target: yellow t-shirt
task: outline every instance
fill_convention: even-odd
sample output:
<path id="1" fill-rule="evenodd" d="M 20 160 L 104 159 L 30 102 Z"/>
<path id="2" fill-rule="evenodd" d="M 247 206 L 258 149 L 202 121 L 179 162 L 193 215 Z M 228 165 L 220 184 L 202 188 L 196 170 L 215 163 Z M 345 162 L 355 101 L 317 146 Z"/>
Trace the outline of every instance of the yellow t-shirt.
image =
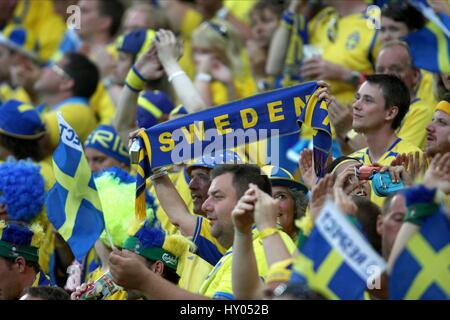
<path id="1" fill-rule="evenodd" d="M 83 143 L 91 132 L 96 128 L 97 124 L 94 113 L 85 99 L 73 97 L 65 100 L 55 107 L 48 111 L 44 112 L 42 117 L 46 125 L 47 130 L 50 135 L 51 145 L 53 149 L 58 145 L 60 136 L 57 118 L 57 112 L 61 112 L 63 117 L 71 127 L 75 130 L 81 141 Z"/>
<path id="2" fill-rule="evenodd" d="M 232 248 L 230 248 L 215 266 L 203 284 L 199 293 L 208 297 L 219 299 L 226 299 L 230 300 L 234 299 L 232 288 Z M 268 273 L 269 269 L 262 241 L 259 236 L 259 232 L 254 228 L 253 235 L 253 249 L 255 254 L 259 276 L 264 279 Z M 280 235 L 288 250 L 291 254 L 296 250 L 296 246 L 290 237 L 284 232 L 280 231 Z"/>
<path id="3" fill-rule="evenodd" d="M 188 250 L 180 257 L 177 272 L 180 276 L 180 280 L 178 284 L 179 287 L 194 293 L 198 293 L 203 282 L 212 269 L 213 266 L 197 255 Z"/>
<path id="4" fill-rule="evenodd" d="M 89 103 L 92 109 L 99 124 L 104 124 L 108 125 L 111 124 L 116 112 L 116 108 L 108 92 L 102 82 L 100 81 L 94 94 L 90 99 Z"/>
<path id="5" fill-rule="evenodd" d="M 408 142 L 418 147 L 423 150 L 425 146 L 426 138 L 426 127 L 431 121 L 433 117 L 434 111 L 433 105 L 431 105 L 426 101 L 416 98 L 411 104 L 408 112 L 403 120 L 400 128 L 396 132 L 399 137 Z"/>
<path id="6" fill-rule="evenodd" d="M 191 39 L 192 32 L 203 22 L 203 16 L 197 11 L 193 9 L 189 8 L 186 12 L 183 18 L 180 29 L 181 36 L 183 40 L 183 56 L 181 57 L 179 62 L 181 67 L 187 74 L 191 79 L 195 76 L 195 65 L 192 60 Z"/>
<path id="7" fill-rule="evenodd" d="M 27 29 L 32 31 L 39 40 L 40 48 L 40 57 L 47 61 L 52 56 L 57 49 L 64 35 L 66 28 L 63 18 L 54 11 L 54 2 L 50 0 L 30 1 L 32 0 L 20 0 L 14 11 L 14 15 L 13 19 L 14 23 L 21 24 Z"/>
<path id="8" fill-rule="evenodd" d="M 418 150 L 420 153 L 420 157 L 422 157 L 423 152 L 416 146 L 408 142 L 401 139 L 402 138 L 397 138 L 394 142 L 386 151 L 380 158 L 377 163 L 383 166 L 389 166 L 399 153 L 400 154 L 404 153 L 407 154 L 411 153 L 415 154 Z M 368 147 L 352 153 L 350 156 L 358 159 L 366 166 L 369 166 L 373 164 L 372 160 L 370 159 Z M 371 201 L 375 202 L 381 209 L 383 206 L 385 198 L 377 196 L 372 187 L 371 196 Z"/>
<path id="9" fill-rule="evenodd" d="M 331 18 L 326 36 L 322 34 L 318 44 L 323 50 L 322 58 L 327 61 L 337 64 L 362 73 L 373 73 L 375 60 L 380 47 L 380 43 L 378 37 L 378 30 L 368 27 L 367 18 L 363 13 L 359 13 L 338 18 L 336 25 Z M 335 96 L 342 103 L 351 103 L 354 98 L 355 87 L 340 81 L 327 81 L 330 85 Z"/>
<path id="10" fill-rule="evenodd" d="M 233 14 L 236 17 L 244 22 L 248 25 L 250 25 L 250 22 L 249 13 L 257 1 L 255 0 L 238 1 L 236 0 L 225 0 L 224 3 L 224 7 L 228 8 Z"/>
<path id="11" fill-rule="evenodd" d="M 0 103 L 4 103 L 8 100 L 17 100 L 28 103 L 32 103 L 28 95 L 25 90 L 21 87 L 13 88 L 9 85 L 5 83 L 0 85 Z"/>
<path id="12" fill-rule="evenodd" d="M 430 72 L 420 69 L 421 77 L 416 93 L 416 96 L 426 103 L 430 106 L 435 106 L 438 102 L 435 98 L 433 92 L 433 74 Z"/>

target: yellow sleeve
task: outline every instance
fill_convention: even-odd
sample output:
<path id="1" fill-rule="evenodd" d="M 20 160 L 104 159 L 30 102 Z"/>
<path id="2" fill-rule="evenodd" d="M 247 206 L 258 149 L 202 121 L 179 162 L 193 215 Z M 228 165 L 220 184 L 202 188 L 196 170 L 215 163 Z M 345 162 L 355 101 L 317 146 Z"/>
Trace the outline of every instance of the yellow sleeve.
<path id="1" fill-rule="evenodd" d="M 233 14 L 236 17 L 244 22 L 248 25 L 250 25 L 250 21 L 249 14 L 251 10 L 257 1 L 255 0 L 238 1 L 234 0 L 225 0 L 224 2 L 224 6 L 228 8 Z"/>
<path id="2" fill-rule="evenodd" d="M 57 110 L 59 111 L 62 115 L 66 121 L 76 132 L 80 139 L 83 144 L 90 132 L 94 130 L 97 124 L 94 115 L 92 111 L 88 106 L 80 105 L 66 105 Z M 55 111 L 44 114 L 43 119 L 46 125 L 47 132 L 50 136 L 50 141 L 52 148 L 56 148 L 59 142 L 59 130 L 57 118 L 57 114 Z"/>
<path id="3" fill-rule="evenodd" d="M 433 117 L 433 108 L 429 105 L 421 101 L 412 104 L 409 111 L 403 120 L 403 122 L 397 135 L 404 140 L 422 149 L 423 150 L 425 146 L 426 136 L 426 127 L 431 121 Z"/>
<path id="4" fill-rule="evenodd" d="M 104 86 L 102 82 L 100 82 L 93 96 L 91 97 L 90 102 L 91 107 L 95 114 L 100 124 L 104 124 L 108 125 L 112 123 L 114 116 L 115 116 L 116 108 L 108 92 Z"/>
<path id="5" fill-rule="evenodd" d="M 183 18 L 181 25 L 180 31 L 184 39 L 190 39 L 193 32 L 198 26 L 202 23 L 203 19 L 202 15 L 196 10 L 191 8 L 188 8 Z"/>
<path id="6" fill-rule="evenodd" d="M 433 74 L 430 72 L 424 70 L 420 70 L 421 76 L 421 78 L 418 89 L 417 88 L 416 96 L 422 100 L 428 103 L 428 105 L 435 106 L 438 102 L 435 98 L 434 94 L 432 94 L 433 90 Z"/>
<path id="7" fill-rule="evenodd" d="M 208 289 L 203 293 L 207 296 L 219 299 L 234 299 L 232 288 L 232 268 L 231 257 L 229 257 L 231 251 L 229 251 L 221 260 L 215 268 L 217 268 L 216 275 L 213 281 L 209 284 Z M 262 241 L 258 236 L 253 241 L 253 249 L 254 251 L 258 269 L 258 275 L 264 279 L 268 275 L 269 269 Z M 286 233 L 280 231 L 280 235 L 288 250 L 292 255 L 296 249 L 296 245 Z"/>
<path id="8" fill-rule="evenodd" d="M 179 287 L 194 293 L 198 293 L 203 282 L 211 271 L 213 266 L 198 256 L 192 253 L 187 249 L 180 259 L 180 262 L 178 267 L 177 272 L 180 276 L 180 280 L 178 284 Z"/>
<path id="9" fill-rule="evenodd" d="M 254 240 L 254 250 L 258 268 L 258 272 L 259 276 L 265 279 L 269 272 L 269 268 L 263 244 L 261 239 L 258 238 Z M 284 232 L 280 231 L 279 233 L 288 251 L 293 254 L 296 249 L 296 246 L 292 239 Z"/>

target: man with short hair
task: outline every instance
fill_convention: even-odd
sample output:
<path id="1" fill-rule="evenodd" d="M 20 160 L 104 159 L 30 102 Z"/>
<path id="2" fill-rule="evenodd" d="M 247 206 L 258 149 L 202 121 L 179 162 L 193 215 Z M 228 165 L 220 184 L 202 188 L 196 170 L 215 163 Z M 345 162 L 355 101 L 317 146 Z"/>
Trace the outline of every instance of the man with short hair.
<path id="1" fill-rule="evenodd" d="M 0 300 L 14 300 L 19 299 L 24 288 L 31 286 L 43 286 L 50 285 L 49 279 L 40 269 L 38 261 L 38 252 L 43 235 L 41 229 L 36 227 L 33 229 L 25 225 L 17 223 L 12 223 L 7 224 L 1 220 L 0 223 Z"/>
<path id="2" fill-rule="evenodd" d="M 76 131 L 82 143 L 84 142 L 89 134 L 95 129 L 97 121 L 93 112 L 88 103 L 89 100 L 95 91 L 99 80 L 99 73 L 97 68 L 86 56 L 76 53 L 68 53 L 59 61 L 47 67 L 42 73 L 39 79 L 35 84 L 35 88 L 44 104 L 39 107 L 41 113 L 47 129 L 49 141 L 49 150 L 47 152 L 48 156 L 59 143 L 59 130 L 57 118 L 57 112 L 60 112 L 64 118 L 72 127 Z"/>
<path id="3" fill-rule="evenodd" d="M 402 122 L 401 126 L 396 132 L 399 137 L 408 142 L 422 149 L 425 145 L 425 127 L 431 120 L 433 116 L 433 110 L 428 101 L 424 100 L 417 96 L 417 88 L 421 79 L 421 71 L 412 64 L 412 59 L 406 43 L 398 40 L 394 40 L 384 44 L 377 58 L 376 65 L 376 72 L 382 74 L 390 74 L 395 75 L 403 81 L 409 90 L 410 94 L 411 102 L 408 112 Z"/>
<path id="4" fill-rule="evenodd" d="M 356 132 L 364 134 L 365 141 L 368 147 L 355 152 L 351 156 L 363 162 L 364 165 L 369 166 L 376 163 L 388 167 L 398 154 L 403 153 L 408 154 L 418 152 L 422 154 L 420 149 L 397 136 L 395 132 L 400 126 L 404 117 L 408 111 L 410 103 L 410 96 L 407 86 L 397 77 L 392 75 L 376 74 L 368 76 L 357 92 L 355 101 L 353 104 L 353 128 Z M 371 200 L 381 207 L 383 202 L 383 198 L 377 197 L 372 188 L 372 193 Z"/>
<path id="5" fill-rule="evenodd" d="M 402 194 L 398 193 L 387 197 L 383 207 L 382 214 L 378 216 L 377 221 L 377 232 L 381 237 L 381 252 L 384 259 L 388 261 L 391 251 L 398 233 L 402 225 L 404 217 L 406 216 L 407 211 L 405 198 Z"/>
<path id="6" fill-rule="evenodd" d="M 438 103 L 436 107 L 434 115 L 432 121 L 428 125 L 426 129 L 427 138 L 426 142 L 426 146 L 425 150 L 428 156 L 432 158 L 438 153 L 443 154 L 450 151 L 450 93 L 445 96 L 446 99 Z"/>
<path id="7" fill-rule="evenodd" d="M 208 198 L 203 204 L 203 209 L 206 213 L 210 228 L 211 235 L 217 238 L 218 242 L 228 250 L 202 284 L 198 294 L 187 292 L 148 272 L 143 264 L 139 263 L 133 254 L 125 252 L 113 252 L 110 256 L 110 270 L 115 282 L 122 286 L 137 289 L 143 292 L 147 297 L 155 299 L 206 299 L 204 297 L 220 299 L 233 299 L 231 267 L 232 249 L 234 234 L 234 228 L 231 213 L 238 201 L 244 195 L 251 182 L 267 193 L 271 195 L 271 186 L 268 177 L 262 174 L 259 167 L 252 165 L 220 165 L 212 170 L 211 175 L 212 182 L 208 192 Z M 259 237 L 257 230 L 254 230 L 253 242 L 259 275 L 263 277 L 268 273 L 267 261 L 261 239 Z M 295 249 L 295 245 L 286 233 L 280 232 L 284 242 L 291 253 Z M 201 229 L 207 224 L 206 220 L 200 227 Z"/>

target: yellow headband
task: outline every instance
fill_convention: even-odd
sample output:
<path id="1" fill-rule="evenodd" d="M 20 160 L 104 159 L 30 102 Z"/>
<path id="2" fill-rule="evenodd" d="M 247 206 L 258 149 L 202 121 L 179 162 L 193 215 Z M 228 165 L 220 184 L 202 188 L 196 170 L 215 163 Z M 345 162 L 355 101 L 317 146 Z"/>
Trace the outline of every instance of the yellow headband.
<path id="1" fill-rule="evenodd" d="M 450 115 L 450 103 L 444 100 L 445 101 L 440 101 L 437 105 L 435 109 L 435 111 L 437 111 L 439 110 L 444 112 Z"/>

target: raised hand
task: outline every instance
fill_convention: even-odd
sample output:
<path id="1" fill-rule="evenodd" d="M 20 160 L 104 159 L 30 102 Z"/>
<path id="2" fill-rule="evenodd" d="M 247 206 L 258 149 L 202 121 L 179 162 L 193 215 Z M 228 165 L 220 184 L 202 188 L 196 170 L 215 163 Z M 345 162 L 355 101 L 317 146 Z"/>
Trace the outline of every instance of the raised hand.
<path id="1" fill-rule="evenodd" d="M 236 205 L 232 212 L 232 220 L 236 230 L 243 234 L 247 234 L 251 233 L 251 228 L 254 222 L 254 217 L 255 203 L 257 200 L 255 187 L 250 187 L 240 199 Z"/>
<path id="2" fill-rule="evenodd" d="M 357 207 L 356 205 L 351 198 L 351 197 L 346 194 L 343 189 L 339 187 L 335 187 L 333 191 L 335 205 L 336 204 L 344 213 L 355 216 L 357 211 Z"/>
<path id="3" fill-rule="evenodd" d="M 305 184 L 308 188 L 310 191 L 315 184 L 316 184 L 317 178 L 314 167 L 313 162 L 313 151 L 308 149 L 304 149 L 301 153 L 300 155 L 299 166 L 301 174 L 301 176 Z"/>
<path id="4" fill-rule="evenodd" d="M 261 231 L 267 228 L 276 227 L 277 220 L 278 216 L 278 212 L 279 200 L 275 199 L 270 195 L 259 189 L 257 185 L 251 184 L 251 185 L 256 191 L 257 200 L 255 206 L 255 220 L 257 228 Z"/>
<path id="5" fill-rule="evenodd" d="M 158 58 L 156 45 L 153 43 L 148 51 L 144 54 L 136 61 L 135 66 L 139 73 L 143 76 L 145 80 L 149 81 L 150 80 L 155 80 L 159 79 L 164 75 L 164 71 Z"/>
<path id="6" fill-rule="evenodd" d="M 160 29 L 157 34 L 155 44 L 157 49 L 157 53 L 159 60 L 164 67 L 173 62 L 177 62 L 182 55 L 182 51 L 183 47 L 177 40 L 173 32 L 168 30 Z"/>
<path id="7" fill-rule="evenodd" d="M 314 186 L 312 190 L 310 204 L 310 211 L 312 220 L 315 221 L 319 215 L 325 203 L 327 196 L 332 196 L 333 192 L 334 177 L 330 174 L 327 174 L 324 178 L 319 181 L 319 183 Z"/>
<path id="8" fill-rule="evenodd" d="M 221 61 L 217 58 L 213 57 L 211 64 L 210 72 L 212 77 L 216 80 L 225 84 L 232 84 L 233 80 L 233 75 L 231 69 Z"/>
<path id="9" fill-rule="evenodd" d="M 146 276 L 146 272 L 151 272 L 146 266 L 143 258 L 132 252 L 127 250 L 115 250 L 109 255 L 109 260 L 110 272 L 112 276 L 115 283 L 120 286 L 128 290 L 132 289 L 139 290 L 144 281 L 143 280 Z"/>
<path id="10" fill-rule="evenodd" d="M 437 153 L 433 158 L 428 169 L 425 173 L 424 179 L 424 183 L 427 187 L 432 188 L 438 188 L 446 194 L 450 194 L 450 151 L 442 155 Z"/>
<path id="11" fill-rule="evenodd" d="M 345 137 L 346 134 L 352 129 L 353 115 L 353 109 L 350 104 L 342 105 L 338 100 L 334 98 L 330 104 L 329 103 L 328 109 L 330 120 L 335 129 L 336 133 L 341 137 Z"/>

